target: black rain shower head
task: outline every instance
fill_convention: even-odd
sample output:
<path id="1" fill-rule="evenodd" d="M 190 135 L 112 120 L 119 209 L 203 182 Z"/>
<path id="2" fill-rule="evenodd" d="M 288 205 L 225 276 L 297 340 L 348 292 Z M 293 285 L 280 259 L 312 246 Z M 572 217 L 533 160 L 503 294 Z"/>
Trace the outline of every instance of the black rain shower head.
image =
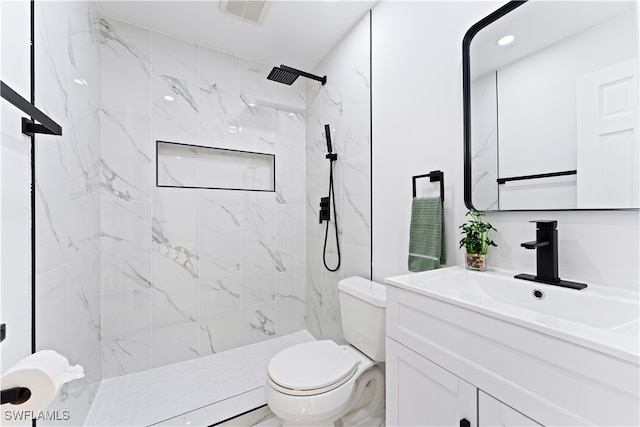
<path id="1" fill-rule="evenodd" d="M 299 76 L 301 76 L 315 80 L 321 82 L 324 86 L 327 80 L 326 76 L 321 77 L 302 71 L 283 65 L 279 67 L 273 67 L 273 68 L 267 77 L 267 79 L 281 83 L 289 85 L 293 84 Z"/>

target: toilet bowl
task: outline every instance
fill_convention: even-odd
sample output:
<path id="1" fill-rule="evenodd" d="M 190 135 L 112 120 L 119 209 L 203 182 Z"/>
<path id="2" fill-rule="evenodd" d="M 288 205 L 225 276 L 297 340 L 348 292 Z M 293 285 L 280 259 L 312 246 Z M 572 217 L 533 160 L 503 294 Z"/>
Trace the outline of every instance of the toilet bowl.
<path id="1" fill-rule="evenodd" d="M 380 425 L 384 424 L 384 371 L 382 362 L 384 358 L 384 323 L 386 299 L 385 286 L 357 277 L 342 280 L 338 286 L 345 339 L 352 344 L 340 345 L 330 340 L 324 340 L 299 344 L 282 351 L 272 358 L 269 364 L 265 389 L 265 396 L 271 411 L 283 421 L 283 425 L 330 426 Z"/>

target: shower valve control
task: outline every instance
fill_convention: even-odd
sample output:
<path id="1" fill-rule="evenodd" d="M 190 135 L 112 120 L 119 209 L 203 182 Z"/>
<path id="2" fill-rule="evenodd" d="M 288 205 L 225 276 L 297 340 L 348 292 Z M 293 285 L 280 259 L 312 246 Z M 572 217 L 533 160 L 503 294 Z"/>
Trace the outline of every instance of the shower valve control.
<path id="1" fill-rule="evenodd" d="M 330 219 L 330 197 L 321 197 L 320 203 L 319 222 L 320 223 L 321 223 L 326 220 L 327 221 L 331 220 Z"/>

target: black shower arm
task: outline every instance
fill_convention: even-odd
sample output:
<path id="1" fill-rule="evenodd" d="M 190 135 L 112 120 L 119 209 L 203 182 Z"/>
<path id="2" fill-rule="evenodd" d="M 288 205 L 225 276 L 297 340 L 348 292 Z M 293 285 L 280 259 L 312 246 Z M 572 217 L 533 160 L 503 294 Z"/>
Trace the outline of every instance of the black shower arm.
<path id="1" fill-rule="evenodd" d="M 327 81 L 327 77 L 325 76 L 321 77 L 290 67 L 281 64 L 280 68 L 284 71 L 290 72 L 291 73 L 300 75 L 304 77 L 319 81 L 324 85 L 325 85 Z"/>

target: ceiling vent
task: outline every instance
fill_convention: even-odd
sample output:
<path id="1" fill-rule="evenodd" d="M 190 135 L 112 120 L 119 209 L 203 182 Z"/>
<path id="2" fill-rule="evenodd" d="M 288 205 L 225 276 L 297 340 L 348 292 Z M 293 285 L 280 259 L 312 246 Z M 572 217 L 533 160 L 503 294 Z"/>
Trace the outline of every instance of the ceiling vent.
<path id="1" fill-rule="evenodd" d="M 244 21 L 256 24 L 262 24 L 265 16 L 269 8 L 270 1 L 264 0 L 219 0 L 219 6 L 221 11 Z"/>

